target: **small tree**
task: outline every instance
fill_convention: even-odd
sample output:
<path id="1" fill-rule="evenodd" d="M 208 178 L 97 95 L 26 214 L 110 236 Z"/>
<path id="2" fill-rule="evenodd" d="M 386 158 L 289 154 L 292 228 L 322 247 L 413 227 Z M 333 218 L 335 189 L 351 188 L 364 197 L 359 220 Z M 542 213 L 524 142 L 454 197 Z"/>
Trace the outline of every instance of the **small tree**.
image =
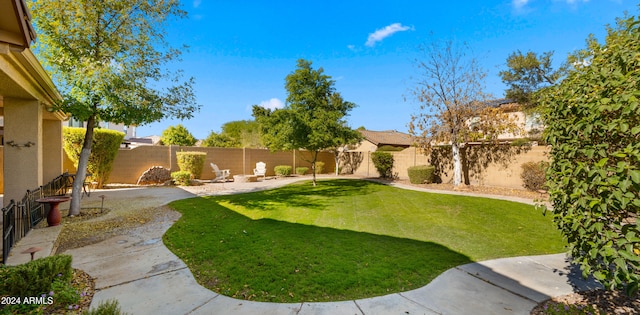
<path id="1" fill-rule="evenodd" d="M 637 220 L 640 209 L 640 93 L 640 57 L 640 20 L 634 17 L 619 20 L 616 28 L 609 27 L 605 44 L 599 44 L 592 36 L 588 41 L 588 48 L 577 55 L 590 56 L 587 62 L 573 63 L 577 65 L 561 83 L 543 94 L 544 120 L 547 127 L 545 137 L 547 142 L 553 144 L 550 151 L 551 163 L 547 175 L 550 199 L 553 205 L 554 220 L 570 245 L 572 259 L 581 266 L 584 276 L 592 275 L 608 289 L 618 289 L 625 288 L 628 294 L 636 293 L 640 284 L 640 235 Z"/>
<path id="2" fill-rule="evenodd" d="M 421 139 L 421 144 L 428 148 L 435 144 L 450 144 L 452 152 L 454 169 L 453 180 L 454 187 L 460 185 L 462 181 L 462 161 L 460 148 L 470 141 L 487 140 L 496 139 L 498 135 L 507 132 L 518 133 L 520 129 L 512 118 L 498 109 L 488 106 L 488 95 L 484 93 L 483 81 L 486 75 L 474 58 L 467 57 L 466 52 L 449 40 L 443 44 L 435 42 L 421 48 L 424 55 L 424 60 L 416 60 L 416 65 L 420 72 L 420 77 L 413 92 L 414 96 L 420 103 L 420 111 L 412 116 L 409 126 L 409 132 Z"/>
<path id="3" fill-rule="evenodd" d="M 100 188 L 107 182 L 116 156 L 119 148 L 124 138 L 124 133 L 117 131 L 105 129 L 95 129 L 94 134 L 92 148 L 87 169 L 91 175 L 87 177 L 92 181 L 97 182 L 97 187 Z M 77 169 L 79 160 L 83 145 L 86 130 L 83 128 L 64 127 L 63 130 L 63 146 L 66 153 Z"/>
<path id="4" fill-rule="evenodd" d="M 37 29 L 38 36 L 37 51 L 63 95 L 64 101 L 56 105 L 56 109 L 72 114 L 76 119 L 87 122 L 85 136 L 78 164 L 76 181 L 73 187 L 69 215 L 78 215 L 80 211 L 80 198 L 93 142 L 94 129 L 99 121 L 137 125 L 158 121 L 167 117 L 190 118 L 193 112 L 199 109 L 192 89 L 193 79 L 182 81 L 180 74 L 163 67 L 169 62 L 179 57 L 181 50 L 173 48 L 167 42 L 163 25 L 168 19 L 186 16 L 186 12 L 180 9 L 180 2 L 176 0 L 155 1 L 30 0 L 29 4 Z"/>
<path id="5" fill-rule="evenodd" d="M 344 118 L 356 105 L 350 102 L 344 101 L 340 94 L 334 90 L 334 81 L 324 74 L 322 67 L 316 70 L 311 67 L 311 62 L 302 59 L 298 61 L 298 68 L 286 77 L 285 87 L 289 94 L 287 98 L 287 106 L 283 109 L 270 110 L 254 105 L 252 114 L 261 126 L 264 144 L 270 149 L 277 150 L 285 150 L 304 149 L 311 152 L 310 162 L 312 166 L 313 185 L 316 186 L 316 163 L 319 150 L 338 147 L 349 142 L 350 137 L 358 135 L 347 124 Z"/>
<path id="6" fill-rule="evenodd" d="M 161 140 L 163 145 L 172 145 L 189 146 L 193 146 L 197 141 L 195 137 L 181 124 L 176 125 L 178 126 L 170 126 L 162 132 Z"/>

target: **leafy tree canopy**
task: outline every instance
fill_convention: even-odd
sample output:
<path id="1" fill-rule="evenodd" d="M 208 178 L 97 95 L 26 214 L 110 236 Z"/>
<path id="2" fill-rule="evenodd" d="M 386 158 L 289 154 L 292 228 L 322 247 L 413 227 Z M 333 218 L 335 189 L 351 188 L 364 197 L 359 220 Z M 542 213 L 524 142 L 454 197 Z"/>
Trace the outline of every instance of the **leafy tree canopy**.
<path id="1" fill-rule="evenodd" d="M 544 122 L 547 126 L 545 134 L 546 141 L 552 144 L 550 155 L 551 164 L 547 174 L 550 197 L 553 206 L 554 220 L 569 243 L 573 260 L 580 265 L 585 276 L 592 275 L 608 289 L 626 289 L 629 294 L 637 293 L 640 282 L 640 233 L 636 222 L 640 211 L 640 57 L 640 21 L 635 17 L 619 19 L 616 27 L 608 27 L 606 42 L 600 45 L 592 36 L 587 41 L 588 47 L 575 55 L 576 60 L 582 59 L 560 84 L 551 88 L 543 94 Z"/>
<path id="2" fill-rule="evenodd" d="M 288 93 L 287 106 L 282 109 L 270 110 L 254 105 L 253 110 L 253 115 L 261 127 L 264 143 L 269 149 L 278 150 L 304 149 L 312 152 L 313 185 L 315 185 L 315 161 L 320 150 L 338 147 L 360 137 L 359 133 L 351 129 L 347 124 L 345 118 L 356 105 L 352 102 L 344 101 L 340 93 L 336 92 L 334 87 L 335 81 L 325 74 L 323 68 L 312 69 L 312 62 L 300 59 L 297 64 L 297 69 L 285 78 L 285 87 Z"/>
<path id="3" fill-rule="evenodd" d="M 196 144 L 197 140 L 181 123 L 176 126 L 170 126 L 164 130 L 161 137 L 161 141 L 163 145 L 169 145 L 192 146 Z"/>
<path id="4" fill-rule="evenodd" d="M 503 70 L 499 74 L 502 80 L 508 87 L 506 91 L 506 97 L 513 100 L 522 105 L 527 109 L 536 107 L 538 103 L 535 93 L 544 88 L 555 84 L 566 74 L 567 68 L 565 64 L 557 69 L 553 69 L 552 62 L 553 52 L 545 52 L 539 55 L 531 51 L 524 54 L 518 50 L 507 57 L 507 70 Z"/>
<path id="5" fill-rule="evenodd" d="M 203 146 L 216 147 L 234 147 L 239 148 L 243 147 L 254 148 L 259 148 L 264 147 L 262 144 L 260 126 L 255 120 L 240 120 L 238 121 L 233 121 L 223 124 L 221 128 L 222 130 L 220 134 L 216 133 L 212 131 L 207 138 L 203 142 Z"/>
<path id="6" fill-rule="evenodd" d="M 77 180 L 74 184 L 69 215 L 78 215 L 80 211 L 80 196 L 92 147 L 93 131 L 97 121 L 104 121 L 136 125 L 154 122 L 166 117 L 188 118 L 198 109 L 192 88 L 193 78 L 183 81 L 179 74 L 164 67 L 167 63 L 179 57 L 181 50 L 170 47 L 165 38 L 164 23 L 169 19 L 186 17 L 186 12 L 180 9 L 180 0 L 149 1 L 91 0 L 31 0 L 29 4 L 39 35 L 36 50 L 63 95 L 64 101 L 56 105 L 56 109 L 72 114 L 75 118 L 88 122 L 78 165 Z"/>

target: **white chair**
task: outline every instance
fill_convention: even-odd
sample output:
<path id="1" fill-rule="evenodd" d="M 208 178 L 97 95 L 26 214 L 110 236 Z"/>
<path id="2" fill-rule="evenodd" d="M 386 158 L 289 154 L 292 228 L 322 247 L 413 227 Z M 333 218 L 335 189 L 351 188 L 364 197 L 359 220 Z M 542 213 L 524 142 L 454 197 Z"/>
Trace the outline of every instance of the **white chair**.
<path id="1" fill-rule="evenodd" d="M 256 167 L 254 170 L 254 175 L 257 176 L 261 176 L 264 178 L 266 178 L 266 163 L 262 162 L 258 162 L 257 164 L 256 162 Z"/>
<path id="2" fill-rule="evenodd" d="M 230 176 L 230 170 L 228 169 L 220 170 L 216 164 L 212 163 L 210 163 L 211 166 L 216 177 L 211 181 L 221 181 L 226 182 L 228 177 Z"/>

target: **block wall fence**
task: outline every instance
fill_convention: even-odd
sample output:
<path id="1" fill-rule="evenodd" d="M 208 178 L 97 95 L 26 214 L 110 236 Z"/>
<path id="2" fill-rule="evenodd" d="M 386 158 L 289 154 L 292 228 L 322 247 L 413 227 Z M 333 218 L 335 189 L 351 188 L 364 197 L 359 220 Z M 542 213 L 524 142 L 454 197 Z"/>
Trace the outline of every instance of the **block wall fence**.
<path id="1" fill-rule="evenodd" d="M 108 183 L 135 184 L 144 171 L 154 166 L 162 166 L 174 172 L 179 170 L 176 158 L 176 152 L 187 151 L 205 152 L 207 154 L 201 179 L 208 180 L 216 178 L 209 163 L 214 163 L 221 169 L 230 169 L 231 176 L 247 174 L 251 176 L 257 162 L 265 162 L 267 166 L 267 176 L 273 176 L 275 165 L 288 165 L 294 167 L 310 167 L 310 153 L 306 151 L 271 152 L 265 149 L 219 148 L 171 146 L 141 146 L 129 149 L 120 148 L 115 160 Z M 318 161 L 325 162 L 324 173 L 335 172 L 335 162 L 333 154 L 328 152 L 319 152 Z M 65 156 L 63 169 L 76 172 L 72 162 Z"/>
<path id="2" fill-rule="evenodd" d="M 310 157 L 310 153 L 305 151 L 285 152 L 273 152 L 261 149 L 214 148 L 170 146 L 143 146 L 135 148 L 119 150 L 108 183 L 135 184 L 142 173 L 153 166 L 162 166 L 173 171 L 178 171 L 175 152 L 184 151 L 199 151 L 207 153 L 202 179 L 214 179 L 210 163 L 215 163 L 222 169 L 230 169 L 231 175 L 252 174 L 256 163 L 260 161 L 267 163 L 267 176 L 274 176 L 273 168 L 277 165 L 290 165 L 294 167 L 311 166 L 307 161 Z M 520 173 L 522 164 L 526 162 L 548 161 L 549 148 L 545 146 L 535 146 L 515 154 L 489 159 L 484 155 L 480 157 L 482 167 L 467 168 L 465 180 L 468 184 L 501 187 L 513 189 L 523 189 Z M 379 177 L 371 159 L 371 152 L 349 152 L 341 156 L 341 173 L 347 173 L 365 177 Z M 430 165 L 433 158 L 422 153 L 417 148 L 408 148 L 403 151 L 391 152 L 394 156 L 394 173 L 400 179 L 408 179 L 407 168 L 416 165 Z M 321 152 L 317 160 L 325 162 L 325 173 L 335 173 L 335 164 L 333 154 L 328 152 Z M 451 182 L 453 170 L 451 164 L 443 163 L 438 173 L 442 182 Z M 74 173 L 75 169 L 71 161 L 64 155 L 63 170 Z M 0 167 L 0 192 L 4 191 L 3 167 Z M 0 163 L 2 163 L 3 147 L 0 146 Z"/>

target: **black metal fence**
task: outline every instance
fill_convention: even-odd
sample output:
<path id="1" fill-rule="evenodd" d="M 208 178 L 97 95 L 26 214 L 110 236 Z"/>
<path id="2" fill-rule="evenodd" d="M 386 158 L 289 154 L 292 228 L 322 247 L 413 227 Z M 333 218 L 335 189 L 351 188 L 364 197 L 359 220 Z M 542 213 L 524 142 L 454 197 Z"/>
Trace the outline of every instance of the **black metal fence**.
<path id="1" fill-rule="evenodd" d="M 65 195 L 72 184 L 72 177 L 67 172 L 55 178 L 50 182 L 33 190 L 28 190 L 22 200 L 17 203 L 12 199 L 7 206 L 2 209 L 3 223 L 3 250 L 2 263 L 5 263 L 10 251 L 14 244 L 24 237 L 29 231 L 47 216 L 48 209 L 43 205 L 37 202 L 37 199 L 50 196 L 58 196 Z"/>

